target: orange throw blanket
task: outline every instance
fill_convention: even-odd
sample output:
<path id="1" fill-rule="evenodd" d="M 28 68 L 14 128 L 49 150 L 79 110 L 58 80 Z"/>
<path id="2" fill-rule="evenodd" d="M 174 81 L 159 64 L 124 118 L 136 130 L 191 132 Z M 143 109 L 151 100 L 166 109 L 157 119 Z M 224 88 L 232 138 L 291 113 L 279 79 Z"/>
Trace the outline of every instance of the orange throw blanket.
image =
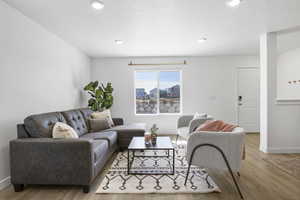
<path id="1" fill-rule="evenodd" d="M 196 131 L 206 131 L 223 132 L 231 132 L 238 126 L 236 125 L 228 124 L 221 120 L 208 120 L 196 129 Z"/>
<path id="2" fill-rule="evenodd" d="M 209 120 L 207 121 L 201 125 L 196 129 L 196 132 L 202 131 L 215 132 L 231 132 L 238 126 L 236 125 L 230 124 L 223 122 L 225 121 L 219 120 Z M 244 144 L 243 150 L 242 159 L 245 160 L 246 153 L 245 152 L 245 146 Z"/>

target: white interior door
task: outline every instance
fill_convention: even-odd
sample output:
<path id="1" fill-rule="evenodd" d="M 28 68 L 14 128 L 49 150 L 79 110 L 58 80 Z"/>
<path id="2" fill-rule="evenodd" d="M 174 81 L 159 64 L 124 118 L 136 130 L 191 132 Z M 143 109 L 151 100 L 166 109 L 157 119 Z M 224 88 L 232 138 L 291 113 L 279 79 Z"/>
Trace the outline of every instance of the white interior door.
<path id="1" fill-rule="evenodd" d="M 238 95 L 237 100 L 238 114 L 237 112 L 239 126 L 243 128 L 248 132 L 259 132 L 259 68 L 238 68 L 237 76 L 238 80 Z"/>

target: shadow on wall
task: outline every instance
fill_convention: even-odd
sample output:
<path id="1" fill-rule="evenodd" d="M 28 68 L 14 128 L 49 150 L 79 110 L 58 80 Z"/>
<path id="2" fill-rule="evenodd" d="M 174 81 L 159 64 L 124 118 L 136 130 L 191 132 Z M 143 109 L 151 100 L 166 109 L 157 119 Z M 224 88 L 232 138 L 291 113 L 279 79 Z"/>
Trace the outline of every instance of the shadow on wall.
<path id="1" fill-rule="evenodd" d="M 78 68 L 79 67 L 75 65 L 71 65 L 72 75 L 72 86 L 73 90 L 74 91 L 70 92 L 73 98 L 73 105 L 77 105 L 74 107 L 85 107 L 87 106 L 88 98 L 87 94 L 85 93 L 83 89 L 85 84 L 89 82 L 89 80 L 86 80 L 84 83 L 82 80 L 82 73 L 86 73 L 87 72 L 82 72 L 87 70 L 86 68 L 82 68 L 79 72 L 77 68 L 77 71 L 76 72 L 76 67 Z"/>

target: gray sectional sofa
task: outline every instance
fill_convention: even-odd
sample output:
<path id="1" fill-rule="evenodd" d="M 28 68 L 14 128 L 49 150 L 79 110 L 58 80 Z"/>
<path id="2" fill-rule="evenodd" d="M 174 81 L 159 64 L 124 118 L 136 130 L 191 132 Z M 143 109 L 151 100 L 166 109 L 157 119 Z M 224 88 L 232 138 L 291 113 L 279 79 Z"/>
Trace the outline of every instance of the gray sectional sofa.
<path id="1" fill-rule="evenodd" d="M 72 110 L 32 115 L 28 117 L 24 120 L 24 124 L 17 124 L 17 133 L 18 139 L 10 141 L 10 156 L 11 182 L 14 186 L 15 191 L 22 191 L 25 184 L 52 185 L 77 185 L 82 186 L 85 193 L 89 192 L 90 186 L 95 178 L 101 171 L 112 154 L 119 149 L 123 149 L 127 148 L 133 136 L 143 136 L 146 128 L 145 124 L 134 124 L 124 125 L 123 119 L 119 118 L 113 118 L 115 126 L 109 129 L 94 133 L 90 133 L 88 119 L 92 111 L 86 108 Z M 52 127 L 57 122 L 62 122 L 66 123 L 75 129 L 79 136 L 79 139 L 52 139 Z"/>

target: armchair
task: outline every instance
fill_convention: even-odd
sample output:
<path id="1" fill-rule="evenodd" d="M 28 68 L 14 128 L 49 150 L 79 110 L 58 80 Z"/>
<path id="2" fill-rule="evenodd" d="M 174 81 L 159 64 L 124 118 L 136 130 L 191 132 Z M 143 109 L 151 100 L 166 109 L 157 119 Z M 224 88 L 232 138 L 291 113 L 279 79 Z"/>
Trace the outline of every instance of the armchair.
<path id="1" fill-rule="evenodd" d="M 177 123 L 177 134 L 176 143 L 177 141 L 179 136 L 185 138 L 183 139 L 188 139 L 191 133 L 195 131 L 197 127 L 204 123 L 205 121 L 214 119 L 209 115 L 201 117 L 202 118 L 193 119 L 194 117 L 194 115 L 183 115 L 179 117 Z"/>
<path id="2" fill-rule="evenodd" d="M 195 132 L 191 134 L 188 140 L 187 147 L 186 157 L 189 164 L 187 173 L 185 181 L 186 186 L 191 165 L 199 166 L 205 168 L 209 168 L 221 170 L 228 170 L 230 173 L 234 183 L 241 198 L 243 199 L 243 196 L 238 185 L 233 172 L 237 172 L 239 176 L 239 169 L 240 171 L 244 143 L 245 133 L 243 128 L 237 127 L 231 132 Z"/>

